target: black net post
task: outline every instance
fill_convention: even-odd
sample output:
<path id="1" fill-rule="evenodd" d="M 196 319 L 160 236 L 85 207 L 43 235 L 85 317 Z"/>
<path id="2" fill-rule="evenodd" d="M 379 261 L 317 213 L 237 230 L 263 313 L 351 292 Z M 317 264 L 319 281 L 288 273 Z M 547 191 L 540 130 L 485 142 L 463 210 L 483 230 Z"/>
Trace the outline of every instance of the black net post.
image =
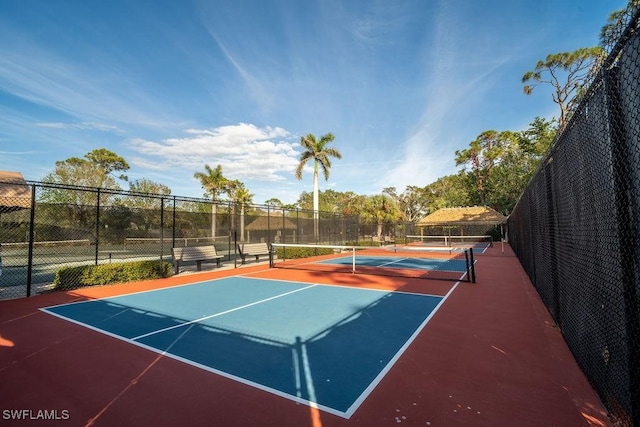
<path id="1" fill-rule="evenodd" d="M 476 284 L 475 260 L 474 262 L 474 259 L 473 248 L 469 248 L 469 252 L 470 270 L 471 282 Z"/>
<path id="2" fill-rule="evenodd" d="M 465 259 L 466 271 L 467 272 L 466 277 L 467 275 L 466 281 L 470 282 L 471 280 L 471 272 L 470 265 L 469 254 L 467 250 L 464 250 Z"/>

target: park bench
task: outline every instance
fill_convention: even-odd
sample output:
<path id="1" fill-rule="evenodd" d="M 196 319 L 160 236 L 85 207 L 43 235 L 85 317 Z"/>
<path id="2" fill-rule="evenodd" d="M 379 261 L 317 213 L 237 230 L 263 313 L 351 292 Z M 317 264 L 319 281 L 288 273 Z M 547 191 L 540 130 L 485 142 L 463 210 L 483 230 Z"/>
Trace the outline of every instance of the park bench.
<path id="1" fill-rule="evenodd" d="M 241 258 L 241 263 L 245 265 L 246 257 L 249 256 L 255 256 L 257 263 L 260 256 L 268 256 L 271 262 L 272 256 L 272 251 L 267 243 L 239 243 L 238 246 L 238 251 Z"/>
<path id="2" fill-rule="evenodd" d="M 218 255 L 214 245 L 209 245 L 207 246 L 183 247 L 176 247 L 172 248 L 175 273 L 179 273 L 179 267 L 181 262 L 190 261 L 195 261 L 197 266 L 197 270 L 201 272 L 201 263 L 205 261 L 216 261 L 218 267 L 222 266 L 221 265 L 220 261 L 223 255 Z"/>

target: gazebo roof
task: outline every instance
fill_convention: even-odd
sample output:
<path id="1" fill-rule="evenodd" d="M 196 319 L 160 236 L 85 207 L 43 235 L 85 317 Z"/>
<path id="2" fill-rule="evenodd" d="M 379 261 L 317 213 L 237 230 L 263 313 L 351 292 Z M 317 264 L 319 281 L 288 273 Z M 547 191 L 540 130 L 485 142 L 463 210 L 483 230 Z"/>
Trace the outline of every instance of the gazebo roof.
<path id="1" fill-rule="evenodd" d="M 473 207 L 443 208 L 438 210 L 427 216 L 418 222 L 418 226 L 451 225 L 497 225 L 506 222 L 507 218 L 503 215 L 489 207 L 481 207 L 475 206 Z"/>
<path id="2" fill-rule="evenodd" d="M 20 172 L 6 171 L 0 171 L 0 213 L 12 212 L 18 210 L 31 208 L 31 189 L 26 183 L 21 173 Z"/>
<path id="3" fill-rule="evenodd" d="M 270 215 L 269 217 L 265 216 L 260 216 L 255 220 L 246 226 L 245 229 L 249 231 L 264 230 L 277 230 L 283 228 L 283 215 Z M 284 229 L 296 229 L 297 227 L 292 221 L 285 217 L 284 220 Z"/>

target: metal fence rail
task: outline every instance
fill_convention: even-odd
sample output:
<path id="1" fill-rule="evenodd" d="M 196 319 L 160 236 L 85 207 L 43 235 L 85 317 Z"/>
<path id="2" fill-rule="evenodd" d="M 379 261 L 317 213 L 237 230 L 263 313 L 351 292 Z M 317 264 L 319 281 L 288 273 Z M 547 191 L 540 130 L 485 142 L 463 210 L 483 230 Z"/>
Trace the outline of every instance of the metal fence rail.
<path id="1" fill-rule="evenodd" d="M 640 426 L 640 36 L 637 14 L 628 16 L 629 26 L 612 48 L 607 60 L 569 122 L 562 131 L 509 218 L 508 229 L 510 242 L 526 271 L 563 334 L 577 361 L 603 400 L 618 425 Z"/>
<path id="2" fill-rule="evenodd" d="M 341 243 L 358 238 L 359 218 L 320 212 L 318 220 L 318 234 L 314 233 L 313 211 L 278 209 L 262 205 L 241 206 L 228 202 L 214 203 L 210 200 L 166 195 L 159 195 L 33 182 L 18 184 L 11 182 L 0 182 L 0 187 L 21 185 L 20 198 L 0 194 L 0 246 L 1 252 L 0 299 L 24 297 L 51 289 L 56 272 L 59 268 L 145 260 L 172 260 L 171 249 L 175 247 L 213 245 L 226 261 L 236 260 L 238 242 L 288 242 Z"/>

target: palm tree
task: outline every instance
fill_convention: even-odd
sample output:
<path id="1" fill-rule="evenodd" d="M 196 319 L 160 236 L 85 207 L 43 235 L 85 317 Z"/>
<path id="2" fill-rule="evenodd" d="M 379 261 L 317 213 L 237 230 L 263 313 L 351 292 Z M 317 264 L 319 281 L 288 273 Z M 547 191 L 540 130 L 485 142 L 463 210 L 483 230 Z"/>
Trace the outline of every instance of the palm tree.
<path id="1" fill-rule="evenodd" d="M 228 180 L 222 175 L 222 166 L 218 165 L 214 170 L 209 165 L 205 165 L 205 172 L 195 172 L 194 177 L 200 181 L 203 189 L 205 190 L 205 197 L 208 195 L 212 197 L 212 223 L 211 228 L 212 232 L 211 235 L 215 240 L 216 232 L 217 204 L 219 200 L 219 196 L 227 190 L 228 184 Z"/>
<path id="2" fill-rule="evenodd" d="M 318 209 L 319 203 L 318 190 L 318 166 L 322 168 L 326 180 L 328 180 L 331 166 L 330 156 L 341 160 L 342 156 L 338 149 L 326 146 L 335 139 L 333 133 L 328 133 L 317 140 L 313 134 L 309 134 L 305 136 L 301 137 L 300 144 L 306 150 L 301 153 L 300 162 L 296 170 L 295 176 L 299 181 L 302 177 L 302 171 L 304 167 L 309 160 L 313 159 L 314 163 L 313 186 L 314 233 L 316 240 L 318 237 L 318 222 L 319 216 Z"/>
<path id="3" fill-rule="evenodd" d="M 233 217 L 235 217 L 235 207 L 239 205 L 240 207 L 240 241 L 244 241 L 244 222 L 245 208 L 252 203 L 253 194 L 250 193 L 243 183 L 237 180 L 229 181 L 228 192 L 229 196 L 234 204 L 234 213 Z"/>
<path id="4" fill-rule="evenodd" d="M 375 195 L 367 197 L 360 211 L 360 215 L 364 222 L 378 225 L 377 226 L 377 231 L 378 241 L 383 242 L 384 240 L 382 236 L 383 232 L 383 224 L 386 222 L 395 222 L 402 219 L 402 213 L 393 199 L 387 195 Z"/>

